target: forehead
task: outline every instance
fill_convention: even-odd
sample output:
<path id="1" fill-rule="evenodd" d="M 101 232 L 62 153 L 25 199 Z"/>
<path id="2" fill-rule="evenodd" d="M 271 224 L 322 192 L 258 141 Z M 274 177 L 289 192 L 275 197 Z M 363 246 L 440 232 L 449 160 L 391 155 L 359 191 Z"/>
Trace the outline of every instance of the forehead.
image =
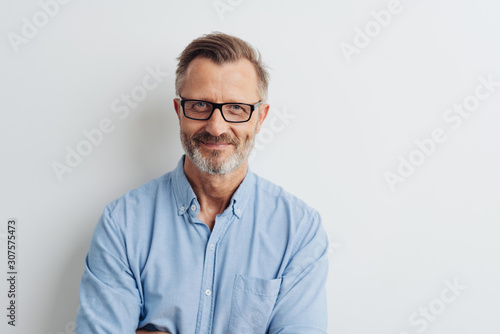
<path id="1" fill-rule="evenodd" d="M 244 58 L 234 62 L 218 64 L 204 57 L 197 57 L 188 66 L 184 83 L 182 90 L 182 95 L 190 98 L 203 99 L 209 99 L 215 102 L 222 102 L 227 99 L 245 99 L 240 102 L 248 100 L 254 102 L 258 99 L 257 84 L 258 86 L 257 74 L 254 65 L 248 60 Z"/>

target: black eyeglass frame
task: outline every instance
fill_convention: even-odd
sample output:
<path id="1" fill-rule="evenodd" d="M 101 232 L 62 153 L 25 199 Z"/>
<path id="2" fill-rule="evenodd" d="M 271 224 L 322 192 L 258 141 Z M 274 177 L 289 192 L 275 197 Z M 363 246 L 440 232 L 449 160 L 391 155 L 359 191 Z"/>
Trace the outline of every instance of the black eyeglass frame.
<path id="1" fill-rule="evenodd" d="M 210 119 L 216 109 L 220 109 L 219 110 L 224 120 L 229 123 L 244 123 L 250 120 L 255 109 L 263 103 L 262 101 L 257 102 L 256 104 L 238 103 L 233 102 L 229 103 L 215 103 L 207 101 L 194 99 L 185 99 L 182 97 L 180 97 L 180 104 L 183 110 L 183 113 L 186 118 L 194 120 L 206 121 L 206 120 Z M 203 102 L 212 105 L 213 108 L 211 112 L 206 119 L 193 118 L 188 116 L 187 117 L 184 106 L 187 101 Z M 230 121 L 226 119 L 222 111 L 223 105 L 245 105 L 251 108 L 249 116 L 247 120 L 241 121 Z"/>

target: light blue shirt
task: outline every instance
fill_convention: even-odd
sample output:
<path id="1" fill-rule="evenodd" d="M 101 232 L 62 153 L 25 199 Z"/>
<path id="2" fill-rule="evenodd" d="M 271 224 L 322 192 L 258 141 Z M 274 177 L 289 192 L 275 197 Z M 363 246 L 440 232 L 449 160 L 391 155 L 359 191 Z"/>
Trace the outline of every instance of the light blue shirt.
<path id="1" fill-rule="evenodd" d="M 113 334 L 132 334 L 138 328 L 163 331 L 175 334 L 200 334 L 291 333 L 304 334 L 327 333 L 326 279 L 328 272 L 328 240 L 318 213 L 300 200 L 249 170 L 223 213 L 217 215 L 213 231 L 197 217 L 200 211 L 200 205 L 184 173 L 182 158 L 175 170 L 149 182 L 107 205 L 95 229 L 86 260 L 80 288 L 80 304 L 76 320 L 76 334 L 106 333 Z"/>

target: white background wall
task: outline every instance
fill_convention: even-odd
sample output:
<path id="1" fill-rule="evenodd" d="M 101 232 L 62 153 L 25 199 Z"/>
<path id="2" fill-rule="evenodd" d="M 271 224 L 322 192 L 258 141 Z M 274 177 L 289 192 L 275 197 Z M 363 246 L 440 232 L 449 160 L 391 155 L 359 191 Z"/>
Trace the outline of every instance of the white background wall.
<path id="1" fill-rule="evenodd" d="M 46 22 L 38 0 L 1 1 L 0 23 L 0 139 L 1 158 L 0 189 L 1 333 L 71 333 L 78 303 L 78 287 L 91 235 L 104 206 L 127 191 L 174 168 L 182 152 L 178 137 L 178 123 L 173 109 L 175 58 L 192 39 L 215 30 L 237 35 L 258 47 L 271 69 L 270 103 L 272 107 L 266 132 L 259 137 L 251 169 L 297 195 L 320 211 L 332 242 L 328 285 L 330 334 L 498 333 L 500 304 L 500 203 L 500 86 L 479 90 L 483 100 L 473 97 L 482 77 L 500 81 L 499 5 L 497 1 L 431 0 L 371 1 L 325 1 L 204 0 L 190 1 L 141 0 L 73 1 L 61 5 Z M 6 225 L 9 217 L 18 218 L 18 303 L 16 328 L 7 325 Z M 52 166 L 54 162 L 66 164 L 67 147 L 75 149 L 85 138 L 82 132 L 97 128 L 103 119 L 109 119 L 113 128 L 72 171 L 64 174 L 60 183 Z M 113 112 L 111 105 L 141 84 L 148 67 L 169 73 L 128 116 Z M 427 157 L 420 152 L 415 140 L 427 142 L 437 128 L 441 139 Z M 382 27 L 371 14 L 389 8 L 394 12 Z M 471 111 L 463 116 L 448 110 L 464 102 Z M 391 187 L 386 178 L 388 171 L 397 175 L 399 167 L 404 174 Z M 456 296 L 447 289 L 446 281 L 461 286 Z M 401 159 L 409 159 L 420 166 L 400 168 Z M 30 33 L 24 18 L 41 26 Z M 219 14 L 214 5 L 226 4 Z M 361 36 L 366 28 L 372 37 Z"/>

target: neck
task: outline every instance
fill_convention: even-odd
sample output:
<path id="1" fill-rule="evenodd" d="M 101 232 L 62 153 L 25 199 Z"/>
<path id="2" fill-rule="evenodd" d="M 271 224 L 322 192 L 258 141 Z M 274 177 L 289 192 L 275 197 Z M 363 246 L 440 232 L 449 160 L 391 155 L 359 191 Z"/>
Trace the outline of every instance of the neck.
<path id="1" fill-rule="evenodd" d="M 248 162 L 246 161 L 240 166 L 231 172 L 224 174 L 211 174 L 200 171 L 196 165 L 186 156 L 184 164 L 184 170 L 187 178 L 196 195 L 200 205 L 201 215 L 206 215 L 215 217 L 215 215 L 222 213 L 229 204 L 230 199 L 245 177 L 248 169 Z"/>

